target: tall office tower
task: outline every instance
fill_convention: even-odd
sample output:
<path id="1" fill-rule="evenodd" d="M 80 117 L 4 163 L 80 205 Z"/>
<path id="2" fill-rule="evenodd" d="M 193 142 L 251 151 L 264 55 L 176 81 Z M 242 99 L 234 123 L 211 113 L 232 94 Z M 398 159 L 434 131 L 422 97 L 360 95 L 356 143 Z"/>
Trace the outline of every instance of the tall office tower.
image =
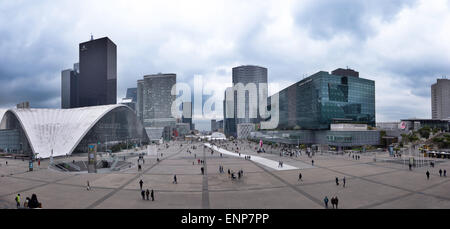
<path id="1" fill-rule="evenodd" d="M 192 129 L 193 131 L 192 120 L 192 102 L 183 102 L 182 105 L 182 123 L 188 123 L 191 131 Z"/>
<path id="2" fill-rule="evenodd" d="M 217 127 L 217 123 L 215 119 L 212 119 L 211 122 L 211 132 L 217 132 L 218 128 Z"/>
<path id="3" fill-rule="evenodd" d="M 129 88 L 127 89 L 126 98 L 131 99 L 132 99 L 132 102 L 137 102 L 137 88 Z"/>
<path id="4" fill-rule="evenodd" d="M 143 108 L 142 112 L 143 118 L 143 122 L 145 127 L 158 127 L 175 126 L 176 120 L 172 115 L 172 105 L 176 98 L 176 96 L 171 94 L 172 88 L 176 83 L 176 74 L 163 74 L 159 74 L 149 75 L 144 76 L 143 89 Z"/>
<path id="5" fill-rule="evenodd" d="M 248 65 L 243 66 L 239 66 L 232 69 L 232 83 L 235 88 L 234 93 L 234 120 L 226 120 L 226 125 L 229 125 L 226 132 L 230 135 L 236 136 L 236 125 L 244 123 L 261 123 L 260 109 L 259 104 L 260 99 L 265 99 L 267 102 L 267 98 L 260 98 L 260 90 L 268 91 L 268 85 L 267 87 L 268 79 L 267 68 L 256 66 Z M 247 89 L 251 89 L 251 84 L 254 84 L 257 90 L 252 93 L 248 90 L 244 90 L 244 93 L 240 93 L 235 87 L 240 83 Z M 238 107 L 244 107 L 244 111 L 240 112 Z M 264 88 L 260 88 L 262 82 L 265 84 Z"/>
<path id="6" fill-rule="evenodd" d="M 138 118 L 142 123 L 143 121 L 143 96 L 144 84 L 144 80 L 138 80 L 137 83 L 137 98 L 136 111 Z"/>
<path id="7" fill-rule="evenodd" d="M 78 78 L 78 107 L 95 106 L 99 105 L 116 104 L 117 102 L 117 64 L 116 45 L 107 37 L 97 39 L 79 44 L 79 62 L 80 74 Z"/>
<path id="8" fill-rule="evenodd" d="M 432 115 L 432 119 L 446 119 L 450 117 L 450 80 L 448 79 L 437 79 L 437 82 L 431 86 L 431 95 Z"/>
<path id="9" fill-rule="evenodd" d="M 74 69 L 68 69 L 61 72 L 61 108 L 64 109 L 73 108 L 77 107 L 77 102 L 78 98 L 77 93 L 77 83 L 79 72 L 78 63 L 74 64 Z"/>
<path id="10" fill-rule="evenodd" d="M 375 82 L 371 80 L 361 78 L 353 71 L 341 72 L 332 71 L 336 74 L 330 74 L 324 71 L 321 71 L 306 78 L 282 90 L 278 93 L 279 97 L 279 122 L 278 129 L 289 130 L 329 130 L 331 124 L 338 123 L 344 123 L 365 124 L 375 127 Z"/>

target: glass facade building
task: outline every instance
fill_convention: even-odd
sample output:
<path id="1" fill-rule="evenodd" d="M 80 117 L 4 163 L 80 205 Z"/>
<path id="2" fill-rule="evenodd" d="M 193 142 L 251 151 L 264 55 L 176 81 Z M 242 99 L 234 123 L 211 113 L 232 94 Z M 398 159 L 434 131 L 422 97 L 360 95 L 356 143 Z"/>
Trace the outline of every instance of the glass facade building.
<path id="1" fill-rule="evenodd" d="M 360 78 L 356 75 L 354 71 L 350 74 L 345 74 L 346 71 L 340 71 L 334 74 L 323 71 L 317 73 L 298 82 L 279 92 L 280 112 L 279 124 L 277 129 L 288 130 L 325 130 L 330 128 L 330 124 L 335 123 L 356 123 L 367 124 L 370 126 L 375 126 L 375 82 L 371 80 Z"/>

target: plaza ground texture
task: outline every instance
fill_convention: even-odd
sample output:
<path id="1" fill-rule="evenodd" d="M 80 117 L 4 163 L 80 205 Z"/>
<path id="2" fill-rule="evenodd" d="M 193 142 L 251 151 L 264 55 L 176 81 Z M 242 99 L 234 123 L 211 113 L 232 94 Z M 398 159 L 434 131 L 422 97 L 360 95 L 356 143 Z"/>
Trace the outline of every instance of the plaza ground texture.
<path id="1" fill-rule="evenodd" d="M 208 148 L 204 148 L 202 143 L 178 142 L 170 142 L 168 148 L 161 146 L 158 152 L 160 161 L 157 161 L 157 155 L 147 155 L 141 171 L 137 170 L 137 158 L 127 159 L 135 165 L 124 170 L 103 174 L 71 173 L 61 172 L 48 168 L 49 160 L 42 161 L 39 167 L 36 162 L 34 171 L 28 172 L 28 162 L 17 159 L 0 158 L 0 209 L 16 209 L 15 196 L 20 193 L 23 200 L 35 193 L 43 208 L 50 209 L 207 209 L 225 208 L 240 209 L 323 209 L 325 195 L 330 199 L 336 195 L 339 199 L 339 209 L 370 209 L 374 208 L 391 209 L 446 209 L 450 208 L 450 178 L 439 176 L 439 169 L 450 171 L 450 160 L 437 163 L 434 168 L 426 166 L 409 171 L 408 166 L 386 162 L 375 162 L 373 154 L 361 154 L 361 160 L 355 160 L 347 155 L 317 154 L 311 158 L 303 154 L 297 157 L 280 157 L 279 149 L 266 150 L 267 153 L 255 153 L 256 144 L 244 142 L 238 144 L 241 153 L 265 158 L 277 162 L 281 160 L 286 164 L 297 168 L 289 170 L 277 170 L 240 157 L 213 152 Z M 155 201 L 141 200 L 139 182 L 142 178 L 143 188 L 153 190 L 155 194 Z M 243 169 L 244 174 L 241 179 L 230 180 L 227 172 L 229 168 L 233 173 Z M 54 159 L 58 161 L 87 160 L 85 155 L 75 155 L 68 158 Z M 228 143 L 224 147 L 233 153 L 236 145 Z M 91 191 L 86 190 L 86 182 L 90 181 Z M 425 174 L 427 169 L 431 174 L 428 181 Z M 225 173 L 219 173 L 219 166 L 223 166 Z M 198 159 L 206 161 L 205 165 L 198 164 Z M 177 184 L 172 183 L 175 173 L 177 177 Z M 205 167 L 205 175 L 201 174 L 201 166 Z M 345 176 L 346 186 L 342 186 L 342 180 Z M 335 177 L 339 177 L 339 186 L 335 182 Z M 302 173 L 302 180 L 298 181 L 299 173 Z M 381 158 L 388 155 L 376 155 Z M 191 149 L 195 145 L 198 149 Z"/>

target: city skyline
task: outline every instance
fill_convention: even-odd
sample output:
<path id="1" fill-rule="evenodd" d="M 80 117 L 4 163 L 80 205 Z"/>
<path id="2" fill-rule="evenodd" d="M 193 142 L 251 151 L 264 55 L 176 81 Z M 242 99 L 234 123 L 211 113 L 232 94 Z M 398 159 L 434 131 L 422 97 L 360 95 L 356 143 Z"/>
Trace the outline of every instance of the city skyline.
<path id="1" fill-rule="evenodd" d="M 64 1 L 56 3 L 48 1 L 32 4 L 17 2 L 0 2 L 0 18 L 11 23 L 0 25 L 0 52 L 4 54 L 0 58 L 0 107 L 7 108 L 23 101 L 30 101 L 32 107 L 58 108 L 61 103 L 61 70 L 73 65 L 78 55 L 76 45 L 89 40 L 91 34 L 96 38 L 107 36 L 117 44 L 117 101 L 125 97 L 126 88 L 136 87 L 136 81 L 145 75 L 161 72 L 175 72 L 179 82 L 185 82 L 192 86 L 195 75 L 204 75 L 207 87 L 226 89 L 227 82 L 231 86 L 232 67 L 243 65 L 256 65 L 268 68 L 268 83 L 279 83 L 282 89 L 316 72 L 348 67 L 357 70 L 366 78 L 376 81 L 376 122 L 391 121 L 414 117 L 431 118 L 431 86 L 437 79 L 450 74 L 449 56 L 450 44 L 445 38 L 450 32 L 450 2 L 442 0 L 430 2 L 424 1 L 304 1 L 300 3 L 288 1 L 279 4 L 269 1 L 262 3 L 250 1 L 227 4 L 222 1 L 206 2 L 198 1 L 161 3 L 123 2 L 110 3 L 100 19 L 97 15 L 103 3 L 99 1 L 87 4 Z M 173 12 L 174 18 L 161 17 L 168 12 Z M 64 12 L 68 8 L 74 8 L 73 12 Z M 154 15 L 146 20 L 142 20 L 147 15 Z M 30 82 L 37 82 L 31 89 Z M 223 93 L 215 96 L 223 98 Z M 318 11 L 322 17 L 318 20 Z"/>

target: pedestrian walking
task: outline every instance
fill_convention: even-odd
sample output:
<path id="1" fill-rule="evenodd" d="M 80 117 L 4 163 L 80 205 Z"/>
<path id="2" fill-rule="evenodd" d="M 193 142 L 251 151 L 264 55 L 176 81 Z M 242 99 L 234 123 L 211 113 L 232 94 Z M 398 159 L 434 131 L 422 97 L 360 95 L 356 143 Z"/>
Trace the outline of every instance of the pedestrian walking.
<path id="1" fill-rule="evenodd" d="M 204 175 L 204 167 L 201 167 L 201 174 Z"/>
<path id="2" fill-rule="evenodd" d="M 337 176 L 335 179 L 335 180 L 337 187 L 339 185 L 339 181 Z"/>
<path id="3" fill-rule="evenodd" d="M 338 201 L 339 201 L 337 196 L 335 196 L 335 201 L 336 209 L 338 209 Z"/>
<path id="4" fill-rule="evenodd" d="M 328 204 L 329 200 L 327 196 L 324 198 L 325 208 L 328 209 Z"/>
<path id="5" fill-rule="evenodd" d="M 442 172 L 443 172 L 441 168 L 439 171 L 440 178 L 441 176 L 442 178 Z"/>
<path id="6" fill-rule="evenodd" d="M 18 209 L 20 206 L 20 194 L 17 194 L 17 196 L 15 198 L 16 204 Z"/>
<path id="7" fill-rule="evenodd" d="M 331 199 L 332 208 L 334 209 L 335 207 L 335 200 L 333 196 Z"/>
<path id="8" fill-rule="evenodd" d="M 177 184 L 177 179 L 176 175 L 174 175 L 173 182 L 173 184 Z"/>
<path id="9" fill-rule="evenodd" d="M 343 179 L 343 186 L 345 189 L 346 180 L 345 176 Z"/>
<path id="10" fill-rule="evenodd" d="M 152 188 L 151 192 L 150 196 L 151 196 L 152 201 L 154 201 L 154 192 Z"/>
<path id="11" fill-rule="evenodd" d="M 142 199 L 145 200 L 145 192 L 143 189 L 141 192 Z"/>
<path id="12" fill-rule="evenodd" d="M 427 180 L 429 180 L 430 175 L 429 171 L 426 172 Z"/>
<path id="13" fill-rule="evenodd" d="M 88 191 L 91 190 L 90 184 L 88 179 L 87 184 L 87 189 Z"/>
<path id="14" fill-rule="evenodd" d="M 141 191 L 142 190 L 143 184 L 142 178 L 139 182 L 140 186 Z"/>
<path id="15" fill-rule="evenodd" d="M 146 199 L 149 200 L 149 198 L 150 192 L 148 188 L 146 191 Z"/>
<path id="16" fill-rule="evenodd" d="M 446 170 L 444 168 L 444 177 L 446 177 Z"/>
<path id="17" fill-rule="evenodd" d="M 314 160 L 312 160 L 312 166 L 314 166 Z"/>
<path id="18" fill-rule="evenodd" d="M 302 180 L 302 175 L 303 174 L 299 173 L 299 179 L 297 180 Z"/>

